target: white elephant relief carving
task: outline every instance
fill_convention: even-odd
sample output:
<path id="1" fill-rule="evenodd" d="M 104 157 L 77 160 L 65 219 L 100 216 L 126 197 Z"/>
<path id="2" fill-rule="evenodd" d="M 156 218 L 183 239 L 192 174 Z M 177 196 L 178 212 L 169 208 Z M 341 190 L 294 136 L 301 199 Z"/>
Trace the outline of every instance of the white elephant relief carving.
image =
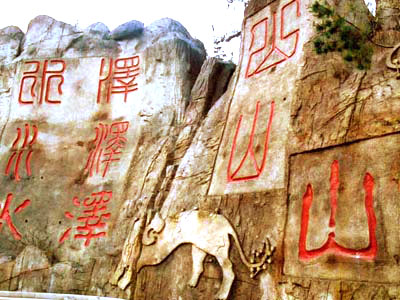
<path id="1" fill-rule="evenodd" d="M 236 233 L 229 222 L 223 215 L 193 210 L 183 212 L 173 218 L 170 217 L 163 221 L 158 212 L 144 230 L 142 241 L 142 245 L 141 253 L 136 264 L 136 269 L 138 273 L 144 266 L 159 264 L 173 251 L 181 244 L 189 243 L 192 244 L 192 257 L 193 263 L 192 276 L 188 283 L 192 287 L 196 286 L 203 271 L 203 262 L 207 254 L 214 256 L 222 268 L 223 276 L 222 282 L 219 290 L 216 299 L 227 299 L 230 289 L 235 277 L 232 267 L 232 263 L 229 257 L 230 242 L 229 235 L 233 238 L 235 244 L 239 252 L 241 260 L 249 269 L 253 278 L 259 272 L 267 267 L 267 263 L 271 263 L 271 260 L 274 249 L 270 244 L 269 240 L 265 243 L 263 251 L 253 251 L 254 258 L 249 262 L 246 258 Z M 253 262 L 257 256 L 260 262 Z"/>

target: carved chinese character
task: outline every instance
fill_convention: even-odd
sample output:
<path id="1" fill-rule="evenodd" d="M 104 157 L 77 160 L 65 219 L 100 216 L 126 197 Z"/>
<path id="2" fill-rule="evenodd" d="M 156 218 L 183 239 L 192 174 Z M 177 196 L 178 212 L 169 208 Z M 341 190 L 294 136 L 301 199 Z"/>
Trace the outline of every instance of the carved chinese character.
<path id="1" fill-rule="evenodd" d="M 127 132 L 129 126 L 129 122 L 115 122 L 111 126 L 100 123 L 98 127 L 95 128 L 96 132 L 96 136 L 94 141 L 95 147 L 90 153 L 86 164 L 85 169 L 89 171 L 89 176 L 93 176 L 94 171 L 97 174 L 101 172 L 101 164 L 104 164 L 102 175 L 103 178 L 106 175 L 112 162 L 120 160 L 119 155 L 122 154 L 121 149 L 125 147 L 127 140 L 123 135 Z"/>
<path id="2" fill-rule="evenodd" d="M 109 59 L 109 65 L 107 74 L 105 76 L 104 71 L 105 63 L 106 59 L 104 58 L 102 59 L 100 69 L 100 78 L 98 88 L 97 103 L 100 103 L 101 98 L 102 86 L 105 85 L 106 95 L 106 100 L 109 104 L 111 94 L 124 94 L 124 102 L 128 101 L 127 100 L 127 95 L 132 92 L 138 90 L 138 85 L 135 81 L 138 75 L 140 70 L 139 66 L 140 62 L 139 56 L 132 56 L 134 57 L 122 58 L 116 59 L 113 64 L 113 59 Z"/>
<path id="3" fill-rule="evenodd" d="M 62 85 L 64 81 L 63 73 L 66 67 L 65 61 L 54 59 L 52 60 L 45 60 L 43 66 L 42 72 L 40 72 L 41 65 L 41 61 L 26 61 L 24 65 L 33 65 L 33 70 L 23 72 L 23 76 L 21 80 L 19 93 L 18 102 L 22 104 L 33 104 L 36 99 L 40 106 L 43 102 L 50 104 L 61 104 L 61 99 L 52 98 L 62 95 Z M 23 99 L 25 90 L 29 95 L 29 97 Z M 37 84 L 39 80 L 41 84 Z M 52 95 L 52 93 L 56 94 L 58 95 Z"/>
<path id="4" fill-rule="evenodd" d="M 365 207 L 367 216 L 369 233 L 369 245 L 363 249 L 352 249 L 346 248 L 338 244 L 335 240 L 335 222 L 337 206 L 337 196 L 340 184 L 339 179 L 339 163 L 335 159 L 331 166 L 330 189 L 330 195 L 331 213 L 329 223 L 330 232 L 328 236 L 328 240 L 320 248 L 311 250 L 306 250 L 306 245 L 310 213 L 310 209 L 313 199 L 313 189 L 311 184 L 308 184 L 303 199 L 300 236 L 299 243 L 299 258 L 302 260 L 307 260 L 319 257 L 327 253 L 331 253 L 339 255 L 367 260 L 373 260 L 376 256 L 377 252 L 376 227 L 376 219 L 373 206 L 373 196 L 374 180 L 371 174 L 366 173 L 364 179 L 365 201 Z"/>
<path id="5" fill-rule="evenodd" d="M 85 239 L 84 247 L 90 246 L 91 239 L 104 237 L 107 233 L 104 231 L 97 231 L 105 228 L 106 226 L 105 220 L 110 218 L 111 213 L 106 212 L 108 203 L 109 203 L 112 197 L 112 191 L 100 191 L 102 192 L 92 193 L 91 197 L 86 197 L 82 202 L 76 197 L 73 198 L 73 204 L 77 207 L 83 207 L 83 216 L 76 217 L 76 221 L 83 223 L 81 226 L 77 226 L 76 229 L 79 233 L 74 235 L 74 239 Z M 68 228 L 62 235 L 59 240 L 59 243 L 63 243 L 69 236 L 73 228 Z M 75 216 L 69 212 L 65 212 L 65 217 L 69 219 L 75 219 Z"/>
<path id="6" fill-rule="evenodd" d="M 272 14 L 272 29 L 268 29 L 269 16 L 263 19 L 254 24 L 251 28 L 251 39 L 249 51 L 250 53 L 245 76 L 247 78 L 254 76 L 254 75 L 267 70 L 285 61 L 290 58 L 296 53 L 299 37 L 300 29 L 296 29 L 289 31 L 284 24 L 289 23 L 288 16 L 286 11 L 296 6 L 296 17 L 300 17 L 300 0 L 292 0 L 281 8 L 280 13 L 280 24 L 279 33 L 277 33 L 277 14 L 276 12 Z M 261 47 L 255 49 L 256 39 L 258 39 L 261 38 L 263 42 Z"/>
<path id="7" fill-rule="evenodd" d="M 13 143 L 12 148 L 12 153 L 9 158 L 6 167 L 5 171 L 5 175 L 9 175 L 11 171 L 12 166 L 15 160 L 14 169 L 14 177 L 15 181 L 20 181 L 19 169 L 21 162 L 23 159 L 23 154 L 27 153 L 25 157 L 25 167 L 27 175 L 31 176 L 32 172 L 31 171 L 31 160 L 33 152 L 32 146 L 36 141 L 38 133 L 38 129 L 34 124 L 32 127 L 33 133 L 31 138 L 29 141 L 30 135 L 30 128 L 29 124 L 25 124 L 24 136 L 22 140 L 22 132 L 21 128 L 17 128 L 17 136 Z M 22 143 L 21 145 L 20 140 Z"/>
<path id="8" fill-rule="evenodd" d="M 240 129 L 243 116 L 240 116 L 232 144 L 232 147 L 228 164 L 227 178 L 228 182 L 244 181 L 249 180 L 256 179 L 260 176 L 264 169 L 266 164 L 267 158 L 269 138 L 274 112 L 274 102 L 271 102 L 269 119 L 265 135 L 264 149 L 262 159 L 260 163 L 257 162 L 254 151 L 254 136 L 260 108 L 260 102 L 258 101 L 256 105 L 256 109 L 251 130 L 247 149 L 237 168 L 232 172 L 232 165 L 235 154 L 238 135 Z M 242 169 L 245 161 L 250 159 L 254 168 L 254 173 L 246 174 L 248 175 L 238 176 L 238 172 Z"/>
<path id="9" fill-rule="evenodd" d="M 9 193 L 4 204 L 1 208 L 2 208 L 2 211 L 0 215 L 0 232 L 4 221 L 7 224 L 13 236 L 16 240 L 20 240 L 22 236 L 21 235 L 13 223 L 10 214 L 10 207 L 13 196 L 13 194 Z M 12 211 L 16 214 L 17 214 L 26 208 L 31 202 L 28 198 L 25 201 L 16 208 Z"/>

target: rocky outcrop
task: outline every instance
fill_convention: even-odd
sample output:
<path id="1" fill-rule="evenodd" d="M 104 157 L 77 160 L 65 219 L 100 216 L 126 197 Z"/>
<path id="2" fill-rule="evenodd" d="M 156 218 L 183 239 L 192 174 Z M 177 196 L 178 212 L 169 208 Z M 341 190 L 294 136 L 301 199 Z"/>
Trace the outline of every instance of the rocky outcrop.
<path id="1" fill-rule="evenodd" d="M 20 54 L 21 50 L 20 46 L 22 38 L 24 37 L 24 33 L 17 27 L 13 26 L 10 26 L 5 28 L 1 29 L 0 34 L 0 60 L 3 65 L 10 63 L 14 59 Z"/>
<path id="2" fill-rule="evenodd" d="M 143 32 L 144 28 L 144 24 L 141 22 L 133 20 L 133 21 L 128 22 L 123 24 L 119 26 L 111 32 L 111 38 L 115 40 L 122 40 L 136 37 L 140 36 Z"/>
<path id="3" fill-rule="evenodd" d="M 194 40 L 182 25 L 172 19 L 163 19 L 144 28 L 142 23 L 134 21 L 122 25 L 111 33 L 104 24 L 98 23 L 92 25 L 82 32 L 73 27 L 46 16 L 40 16 L 32 20 L 25 35 L 13 26 L 3 30 L 4 63 L 1 67 L 0 156 L 2 173 L 1 218 L 1 282 L 3 289 L 91 294 L 128 295 L 108 283 L 109 275 L 118 262 L 118 253 L 122 248 L 133 210 L 129 209 L 124 213 L 123 206 L 131 200 L 140 206 L 143 200 L 141 190 L 146 186 L 150 196 L 156 190 L 181 129 L 186 108 L 191 102 L 191 91 L 206 56 L 204 48 L 199 40 Z M 220 71 L 221 76 L 227 77 L 215 89 L 224 89 L 231 73 Z M 207 95 L 207 101 L 215 101 L 215 97 Z"/>
<path id="4" fill-rule="evenodd" d="M 340 53 L 316 54 L 315 45 L 317 14 L 312 13 L 313 0 L 249 1 L 243 22 L 241 56 L 238 66 L 207 56 L 202 43 L 192 37 L 180 23 L 167 18 L 146 26 L 137 21 L 127 22 L 111 32 L 103 23 L 95 23 L 82 31 L 46 16 L 40 16 L 32 20 L 26 34 L 11 26 L 0 31 L 1 48 L 0 61 L 0 284 L 1 290 L 107 296 L 126 299 L 240 299 L 246 300 L 338 299 L 398 299 L 400 294 L 398 202 L 400 165 L 398 161 L 400 123 L 398 117 L 400 96 L 399 73 L 398 27 L 394 26 L 396 2 L 389 0 L 381 2 L 379 17 L 382 21 L 366 39 L 373 51 L 370 69 L 359 70 Z M 327 4 L 344 18 L 345 26 L 368 27 L 371 17 L 362 1 L 332 1 Z"/>

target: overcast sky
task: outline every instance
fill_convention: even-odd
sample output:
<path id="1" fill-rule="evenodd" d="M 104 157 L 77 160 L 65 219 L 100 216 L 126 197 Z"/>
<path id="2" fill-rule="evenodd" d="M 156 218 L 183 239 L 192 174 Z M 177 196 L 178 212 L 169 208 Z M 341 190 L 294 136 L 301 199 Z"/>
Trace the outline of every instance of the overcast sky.
<path id="1" fill-rule="evenodd" d="M 191 35 L 201 40 L 205 45 L 209 53 L 213 46 L 214 36 L 218 36 L 230 31 L 230 27 L 240 29 L 243 15 L 243 5 L 237 5 L 228 9 L 228 0 L 146 0 L 142 1 L 132 0 L 70 0 L 64 1 L 56 0 L 2 0 L 2 8 L 0 14 L 0 28 L 12 25 L 20 27 L 22 31 L 26 32 L 29 21 L 39 15 L 47 15 L 64 22 L 78 26 L 83 29 L 96 22 L 101 22 L 105 24 L 112 30 L 119 25 L 131 20 L 138 20 L 147 25 L 161 18 L 168 17 L 177 20 L 187 28 Z"/>

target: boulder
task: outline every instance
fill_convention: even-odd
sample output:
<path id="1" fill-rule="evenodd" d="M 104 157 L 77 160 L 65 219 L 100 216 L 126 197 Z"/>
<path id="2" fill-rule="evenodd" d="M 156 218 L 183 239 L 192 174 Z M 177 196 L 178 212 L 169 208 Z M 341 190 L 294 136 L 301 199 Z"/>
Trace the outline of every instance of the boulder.
<path id="1" fill-rule="evenodd" d="M 120 25 L 111 32 L 111 38 L 118 41 L 132 38 L 139 37 L 142 33 L 144 29 L 144 24 L 141 22 L 134 20 L 128 22 L 121 25 Z"/>
<path id="2" fill-rule="evenodd" d="M 14 26 L 9 26 L 0 30 L 0 62 L 3 64 L 7 64 L 9 63 L 20 54 L 21 48 L 21 44 L 23 37 L 24 39 L 24 34 L 18 27 Z"/>

